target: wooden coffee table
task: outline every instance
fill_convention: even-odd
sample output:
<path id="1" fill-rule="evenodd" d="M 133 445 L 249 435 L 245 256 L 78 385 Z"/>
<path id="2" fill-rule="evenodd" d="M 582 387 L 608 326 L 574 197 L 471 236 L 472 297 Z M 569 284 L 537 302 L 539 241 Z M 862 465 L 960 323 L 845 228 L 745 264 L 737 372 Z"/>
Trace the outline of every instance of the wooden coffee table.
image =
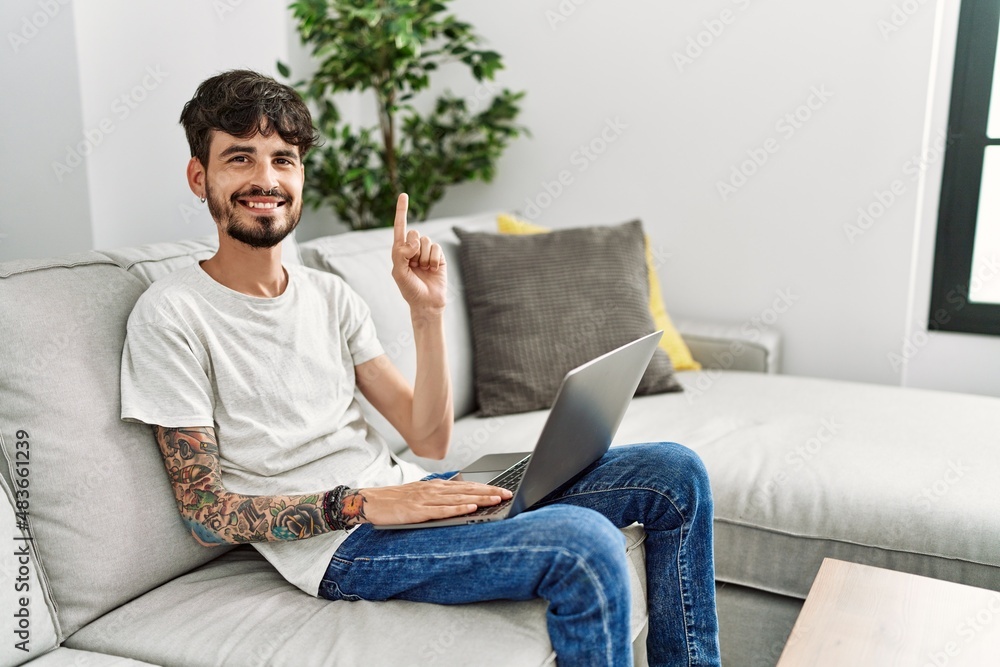
<path id="1" fill-rule="evenodd" d="M 988 667 L 1000 665 L 1000 592 L 987 590 L 889 570 L 826 558 L 822 564 L 776 667 L 960 667 Z"/>

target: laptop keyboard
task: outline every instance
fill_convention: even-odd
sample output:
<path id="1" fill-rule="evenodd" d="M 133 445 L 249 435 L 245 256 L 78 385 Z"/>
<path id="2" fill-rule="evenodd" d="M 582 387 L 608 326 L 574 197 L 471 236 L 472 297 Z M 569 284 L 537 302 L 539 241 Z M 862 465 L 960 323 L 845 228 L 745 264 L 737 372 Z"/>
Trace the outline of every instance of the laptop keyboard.
<path id="1" fill-rule="evenodd" d="M 523 459 L 500 475 L 489 482 L 488 485 L 504 488 L 515 492 L 518 486 L 530 459 L 530 456 Z"/>
<path id="2" fill-rule="evenodd" d="M 494 479 L 487 483 L 490 485 L 504 488 L 516 493 L 518 487 L 531 456 L 526 457 Z M 490 515 L 503 510 L 509 505 L 513 498 L 512 498 L 493 506 L 481 507 L 467 516 L 475 516 Z"/>

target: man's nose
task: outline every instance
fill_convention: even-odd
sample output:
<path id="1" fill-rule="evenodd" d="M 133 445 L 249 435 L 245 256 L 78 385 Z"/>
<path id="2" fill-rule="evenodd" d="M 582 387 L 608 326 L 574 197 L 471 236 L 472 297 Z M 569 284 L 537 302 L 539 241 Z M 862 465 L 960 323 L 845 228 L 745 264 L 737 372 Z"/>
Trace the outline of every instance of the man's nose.
<path id="1" fill-rule="evenodd" d="M 252 185 L 258 187 L 263 190 L 268 191 L 278 187 L 278 171 L 267 161 L 259 162 L 253 176 L 254 178 Z"/>

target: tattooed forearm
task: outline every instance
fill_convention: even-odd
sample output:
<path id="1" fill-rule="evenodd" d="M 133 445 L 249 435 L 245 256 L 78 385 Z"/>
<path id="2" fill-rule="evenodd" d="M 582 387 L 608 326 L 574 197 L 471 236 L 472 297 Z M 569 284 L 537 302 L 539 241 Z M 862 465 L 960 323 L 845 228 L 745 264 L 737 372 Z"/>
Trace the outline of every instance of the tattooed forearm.
<path id="1" fill-rule="evenodd" d="M 334 530 L 324 517 L 323 502 L 328 493 L 280 496 L 250 496 L 226 491 L 222 484 L 218 444 L 212 427 L 188 428 L 167 428 L 156 426 L 154 430 L 174 492 L 179 512 L 189 526 L 194 537 L 204 545 L 302 539 Z M 347 507 L 342 511 L 345 521 L 334 525 L 338 529 L 364 522 L 364 498 L 357 491 L 343 497 Z"/>

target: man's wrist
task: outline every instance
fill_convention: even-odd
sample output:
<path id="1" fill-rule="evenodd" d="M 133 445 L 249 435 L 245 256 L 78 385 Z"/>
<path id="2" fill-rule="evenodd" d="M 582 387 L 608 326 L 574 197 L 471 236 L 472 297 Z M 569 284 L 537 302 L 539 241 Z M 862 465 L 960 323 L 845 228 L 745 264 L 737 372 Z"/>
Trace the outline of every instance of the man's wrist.
<path id="1" fill-rule="evenodd" d="M 331 530 L 344 530 L 368 521 L 365 512 L 366 499 L 361 489 L 352 489 L 346 486 L 339 486 L 323 494 L 322 502 L 323 517 Z"/>
<path id="2" fill-rule="evenodd" d="M 410 311 L 412 324 L 415 328 L 423 326 L 434 326 L 443 323 L 444 319 L 444 307 L 411 307 Z"/>

